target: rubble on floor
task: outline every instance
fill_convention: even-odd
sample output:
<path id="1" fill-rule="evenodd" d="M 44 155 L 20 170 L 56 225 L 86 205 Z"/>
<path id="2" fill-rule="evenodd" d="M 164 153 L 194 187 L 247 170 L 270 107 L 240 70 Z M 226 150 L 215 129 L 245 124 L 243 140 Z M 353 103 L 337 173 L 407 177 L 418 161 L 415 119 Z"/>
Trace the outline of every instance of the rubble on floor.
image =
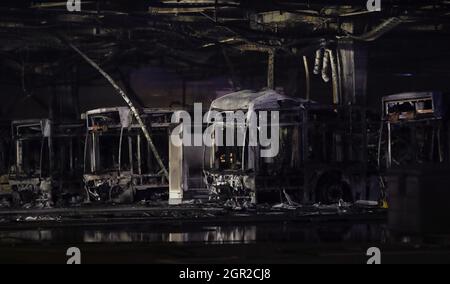
<path id="1" fill-rule="evenodd" d="M 293 206 L 285 203 L 282 203 L 272 206 L 272 209 L 277 210 L 297 210 L 298 208 L 297 206 Z"/>
<path id="2" fill-rule="evenodd" d="M 6 199 L 0 199 L 0 208 L 11 208 L 11 202 Z"/>
<path id="3" fill-rule="evenodd" d="M 60 216 L 56 217 L 46 216 L 29 216 L 27 217 L 20 217 L 16 219 L 16 222 L 41 222 L 50 221 L 48 222 L 55 221 L 61 221 L 62 218 Z"/>
<path id="4" fill-rule="evenodd" d="M 375 207 L 379 206 L 379 202 L 375 201 L 361 200 L 355 202 L 355 206 L 366 207 Z"/>
<path id="5" fill-rule="evenodd" d="M 1 226 L 7 226 L 20 224 L 39 224 L 39 226 L 46 226 L 56 223 L 84 223 L 88 224 L 97 223 L 110 223 L 128 221 L 133 223 L 138 222 L 155 222 L 163 224 L 169 222 L 214 222 L 218 220 L 259 220 L 264 223 L 269 219 L 276 218 L 280 220 L 311 220 L 311 218 L 355 219 L 374 218 L 384 218 L 387 210 L 377 207 L 366 208 L 355 205 L 349 206 L 349 204 L 322 205 L 318 204 L 312 205 L 301 205 L 283 203 L 273 206 L 266 204 L 245 208 L 220 206 L 216 203 L 209 202 L 201 203 L 195 200 L 191 200 L 185 204 L 176 206 L 169 206 L 165 204 L 157 206 L 147 202 L 131 206 L 127 205 L 108 205 L 104 207 L 94 206 L 85 204 L 75 208 L 19 209 L 5 209 L 0 211 Z"/>
<path id="6" fill-rule="evenodd" d="M 22 205 L 22 208 L 25 209 L 48 209 L 53 208 L 53 207 L 50 200 L 46 199 L 41 199 L 43 200 L 36 200 L 35 202 L 29 203 Z"/>
<path id="7" fill-rule="evenodd" d="M 291 196 L 284 190 L 283 189 L 283 193 L 285 200 L 286 198 L 286 202 L 283 202 L 279 204 L 272 206 L 272 209 L 277 210 L 296 210 L 302 207 L 302 205 L 294 201 L 293 200 Z"/>

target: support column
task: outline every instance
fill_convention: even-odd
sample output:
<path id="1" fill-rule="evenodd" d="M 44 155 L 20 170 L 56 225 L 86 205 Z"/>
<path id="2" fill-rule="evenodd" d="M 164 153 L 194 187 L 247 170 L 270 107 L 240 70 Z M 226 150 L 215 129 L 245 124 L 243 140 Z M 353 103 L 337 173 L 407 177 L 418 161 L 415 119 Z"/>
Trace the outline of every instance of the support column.
<path id="1" fill-rule="evenodd" d="M 187 105 L 187 80 L 186 78 L 182 78 L 182 105 L 183 109 L 185 109 Z"/>
<path id="2" fill-rule="evenodd" d="M 275 89 L 275 50 L 270 50 L 268 53 L 268 74 L 267 78 L 268 80 L 267 87 L 270 89 Z"/>
<path id="3" fill-rule="evenodd" d="M 72 72 L 72 83 L 71 87 L 72 107 L 76 119 L 80 119 L 81 115 L 80 109 L 79 92 L 79 70 L 78 66 L 75 66 Z"/>
<path id="4" fill-rule="evenodd" d="M 353 184 L 353 193 L 359 193 L 362 198 L 369 198 L 371 191 L 370 182 L 367 182 L 368 178 L 368 158 L 367 107 L 367 81 L 368 59 L 368 53 L 367 46 L 363 43 L 357 42 L 353 40 L 343 40 L 338 43 L 338 66 L 340 67 L 341 103 L 345 112 L 350 128 L 346 130 L 349 135 L 345 142 L 345 146 L 346 160 L 360 163 L 357 171 L 350 173 L 359 177 L 362 182 Z M 355 132 L 358 129 L 362 130 Z"/>
<path id="5" fill-rule="evenodd" d="M 182 145 L 175 145 L 172 140 L 170 135 L 169 137 L 169 205 L 179 205 L 182 203 L 184 195 L 185 174 L 184 167 L 184 153 Z M 178 139 L 182 139 L 182 133 L 177 134 L 173 133 L 172 135 L 178 135 Z"/>
<path id="6" fill-rule="evenodd" d="M 357 43 L 352 40 L 341 40 L 338 45 L 339 62 L 341 75 L 340 77 L 342 89 L 342 105 L 349 105 L 366 106 L 367 100 L 367 76 L 368 60 L 367 49 L 363 44 Z"/>

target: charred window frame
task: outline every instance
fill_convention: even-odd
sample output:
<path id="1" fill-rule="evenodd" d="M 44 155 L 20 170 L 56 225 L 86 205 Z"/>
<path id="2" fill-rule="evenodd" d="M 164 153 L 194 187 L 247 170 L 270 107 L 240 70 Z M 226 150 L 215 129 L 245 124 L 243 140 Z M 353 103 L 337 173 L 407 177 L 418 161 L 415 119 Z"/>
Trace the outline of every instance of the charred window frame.
<path id="1" fill-rule="evenodd" d="M 215 171 L 237 171 L 237 170 L 258 172 L 261 174 L 274 174 L 274 171 L 278 172 L 295 171 L 300 168 L 301 164 L 300 160 L 301 127 L 301 114 L 296 108 L 291 109 L 280 109 L 280 127 L 280 152 L 275 158 L 261 158 L 259 154 L 262 146 L 253 146 L 249 145 L 249 128 L 248 121 L 243 125 L 236 123 L 221 123 L 213 122 L 207 126 L 214 126 L 214 130 L 219 129 L 223 140 L 226 141 L 227 137 L 227 129 L 231 128 L 234 132 L 235 142 L 237 144 L 238 131 L 243 131 L 243 145 L 237 146 L 219 146 L 215 144 L 210 150 L 211 154 L 207 169 Z M 266 112 L 270 114 L 270 110 L 255 110 L 258 128 L 257 132 L 259 145 L 259 137 L 261 124 L 259 116 L 262 111 Z M 267 124 L 268 128 L 268 137 L 272 137 L 270 126 L 272 122 L 269 115 Z M 233 113 L 236 111 L 227 111 L 220 113 L 224 121 L 227 113 Z M 213 132 L 212 137 L 213 141 L 217 141 L 215 136 L 216 131 Z M 249 113 L 245 113 L 246 118 Z M 291 167 L 284 167 L 288 165 Z"/>
<path id="2" fill-rule="evenodd" d="M 213 143 L 212 147 L 205 146 L 204 156 L 203 159 L 206 170 L 219 171 L 243 171 L 249 169 L 248 156 L 248 135 L 249 137 L 246 121 L 243 125 L 241 122 L 235 120 L 231 121 L 227 121 L 227 115 L 231 115 L 233 117 L 236 112 L 241 110 L 234 111 L 221 111 L 218 113 L 223 121 L 219 122 L 215 121 L 206 125 L 207 128 L 214 127 L 211 136 Z M 234 146 L 226 146 L 227 136 L 231 130 L 234 134 Z M 239 141 L 239 130 L 241 133 L 243 140 Z M 222 140 L 222 145 L 218 145 L 218 140 Z M 245 118 L 247 114 L 246 112 L 242 112 Z M 219 132 L 221 137 L 215 136 Z M 205 161 L 207 157 L 209 161 Z"/>
<path id="3" fill-rule="evenodd" d="M 441 93 L 412 93 L 410 94 L 401 94 L 383 98 L 383 115 L 381 125 L 378 149 L 378 164 L 380 168 L 388 168 L 409 166 L 441 164 L 448 163 L 450 160 L 449 154 L 450 152 L 448 124 L 448 101 L 447 96 Z"/>
<path id="4" fill-rule="evenodd" d="M 15 161 L 13 170 L 13 174 L 21 176 L 29 176 L 48 177 L 51 173 L 51 163 L 50 159 L 51 143 L 51 123 L 47 120 L 40 121 L 27 121 L 13 122 L 12 127 L 12 136 L 14 147 Z"/>
<path id="5" fill-rule="evenodd" d="M 38 121 L 17 121 L 12 123 L 12 144 L 14 157 L 10 157 L 14 162 L 13 168 L 11 173 L 21 176 L 38 177 L 42 178 L 54 175 L 60 175 L 62 176 L 81 172 L 83 167 L 82 150 L 83 146 L 84 126 L 82 123 L 68 124 L 55 124 L 48 120 L 42 120 Z"/>
<path id="6" fill-rule="evenodd" d="M 141 132 L 140 128 L 130 115 L 130 126 L 124 126 L 121 122 L 119 111 L 115 110 L 99 113 L 86 115 L 86 125 L 87 129 L 85 155 L 85 173 L 92 174 L 100 174 L 113 172 L 122 173 L 129 173 L 133 175 L 148 175 L 157 174 L 160 169 L 156 161 L 147 141 Z M 155 145 L 163 155 L 161 155 L 164 163 L 168 164 L 169 130 L 168 112 L 157 114 L 149 111 L 143 115 L 150 129 L 153 141 Z"/>

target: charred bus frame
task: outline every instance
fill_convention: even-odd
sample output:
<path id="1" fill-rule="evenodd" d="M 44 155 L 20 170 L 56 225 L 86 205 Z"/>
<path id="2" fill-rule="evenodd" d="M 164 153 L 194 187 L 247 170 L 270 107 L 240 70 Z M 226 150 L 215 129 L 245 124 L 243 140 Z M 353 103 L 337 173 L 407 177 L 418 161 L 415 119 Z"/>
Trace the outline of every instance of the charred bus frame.
<path id="1" fill-rule="evenodd" d="M 341 201 L 351 202 L 363 199 L 379 200 L 380 196 L 377 186 L 373 188 L 369 180 L 371 175 L 368 163 L 366 110 L 358 107 L 343 107 L 332 105 L 322 105 L 312 102 L 287 97 L 272 91 L 258 93 L 250 91 L 242 91 L 222 97 L 212 103 L 211 110 L 223 112 L 245 111 L 247 116 L 249 112 L 272 111 L 280 111 L 280 153 L 274 159 L 265 159 L 257 156 L 260 147 L 251 147 L 246 144 L 242 147 L 205 147 L 204 164 L 204 176 L 212 199 L 226 201 L 238 206 L 264 202 L 280 202 L 285 200 L 290 203 L 295 200 L 305 203 L 337 203 Z M 227 161 L 236 167 L 226 167 Z M 234 153 L 232 157 L 222 153 Z M 236 127 L 233 123 L 228 127 Z"/>
<path id="2" fill-rule="evenodd" d="M 106 108 L 89 111 L 84 115 L 87 129 L 85 157 L 84 184 L 90 201 L 129 203 L 139 200 L 152 199 L 156 196 L 163 197 L 168 194 L 168 182 L 163 171 L 157 163 L 148 143 L 142 133 L 141 128 L 128 107 L 117 107 L 115 108 Z M 162 109 L 143 109 L 141 117 L 146 125 L 164 163 L 168 164 L 169 131 L 171 118 L 173 111 Z"/>
<path id="3" fill-rule="evenodd" d="M 9 169 L 11 154 L 10 156 L 11 142 L 11 122 L 0 122 L 0 202 L 4 197 L 8 201 L 10 201 L 12 192 L 9 183 L 9 176 L 8 176 L 10 168 Z"/>
<path id="4" fill-rule="evenodd" d="M 11 126 L 14 149 L 14 162 L 9 175 L 9 183 L 12 189 L 15 204 L 34 203 L 40 203 L 44 206 L 49 206 L 60 203 L 69 202 L 74 198 L 78 201 L 83 193 L 81 184 L 82 168 L 83 162 L 82 157 L 84 126 L 82 122 L 54 124 L 50 119 L 39 119 L 37 120 L 27 120 L 13 121 Z"/>
<path id="5" fill-rule="evenodd" d="M 380 133 L 378 163 L 381 168 L 389 169 L 394 167 L 411 166 L 425 164 L 437 164 L 448 163 L 450 160 L 450 155 L 448 114 L 450 103 L 449 96 L 440 92 L 419 92 L 415 93 L 405 93 L 388 96 L 383 98 L 382 103 L 382 108 L 383 118 Z"/>

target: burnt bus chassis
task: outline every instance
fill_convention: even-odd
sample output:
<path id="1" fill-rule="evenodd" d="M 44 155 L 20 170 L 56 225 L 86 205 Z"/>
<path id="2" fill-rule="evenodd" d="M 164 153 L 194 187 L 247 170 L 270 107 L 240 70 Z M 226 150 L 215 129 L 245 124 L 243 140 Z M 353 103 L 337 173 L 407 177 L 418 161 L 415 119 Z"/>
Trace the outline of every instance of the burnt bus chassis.
<path id="1" fill-rule="evenodd" d="M 12 191 L 12 200 L 14 205 L 34 204 L 36 206 L 50 207 L 54 205 L 65 205 L 69 203 L 76 203 L 81 200 L 83 194 L 81 181 L 82 147 L 84 132 L 83 122 L 63 123 L 55 123 L 48 119 L 28 120 L 12 121 L 11 127 L 14 150 L 13 166 L 9 174 L 9 184 Z M 26 142 L 31 147 L 36 143 L 40 143 L 38 155 L 39 159 L 37 168 L 31 169 L 25 169 L 35 153 L 24 154 Z M 22 134 L 20 129 L 25 130 Z"/>
<path id="2" fill-rule="evenodd" d="M 0 121 L 0 203 L 3 199 L 8 202 L 11 198 L 11 189 L 9 183 L 9 168 L 11 155 L 9 154 L 11 147 L 11 123 L 9 122 Z"/>
<path id="3" fill-rule="evenodd" d="M 405 93 L 387 96 L 382 99 L 382 110 L 383 116 L 378 145 L 378 165 L 383 169 L 388 170 L 397 167 L 401 167 L 424 164 L 440 164 L 449 163 L 450 159 L 449 112 L 450 101 L 447 94 L 439 92 L 418 92 L 414 93 Z M 423 131 L 429 140 L 419 143 L 417 138 L 419 131 Z M 402 133 L 402 129 L 410 132 L 406 132 Z M 423 144 L 421 148 L 419 144 Z"/>
<path id="4" fill-rule="evenodd" d="M 369 176 L 374 174 L 368 165 L 367 149 L 361 146 L 367 144 L 367 135 L 361 131 L 367 126 L 366 110 L 355 107 L 326 106 L 313 104 L 309 104 L 306 108 L 298 113 L 298 121 L 291 122 L 306 131 L 300 131 L 300 155 L 302 164 L 298 171 L 282 175 L 270 176 L 242 171 L 210 171 L 208 174 L 217 178 L 235 178 L 235 185 L 240 186 L 245 185 L 244 178 L 251 177 L 254 181 L 255 185 L 258 189 L 256 193 L 258 197 L 267 192 L 288 192 L 304 202 L 321 202 L 326 203 L 338 201 L 336 198 L 326 198 L 319 196 L 325 186 L 325 191 L 335 191 L 339 199 L 350 202 L 359 199 L 368 199 L 370 188 L 364 180 Z M 84 175 L 84 181 L 87 197 L 92 200 L 92 184 L 96 182 L 99 186 L 107 183 L 108 185 L 129 186 L 132 180 L 134 190 L 154 188 L 167 188 L 167 183 L 160 173 L 142 174 L 138 172 L 124 179 L 111 172 L 104 175 Z M 332 154 L 341 157 L 329 160 L 318 160 L 308 152 L 309 145 L 321 145 L 321 152 L 326 153 L 329 145 L 316 140 L 318 133 L 326 134 L 329 129 L 333 129 L 337 139 L 333 139 L 332 149 L 338 149 Z M 149 124 L 155 129 L 160 128 L 169 128 L 170 124 L 167 117 L 168 111 L 159 112 L 166 116 L 163 123 L 155 121 Z M 320 117 L 321 113 L 333 113 L 341 115 L 340 119 L 331 119 L 322 121 L 311 118 Z M 23 182 L 23 178 L 11 175 L 12 185 L 16 187 Z M 158 179 L 156 183 L 146 183 L 142 181 L 147 177 Z M 353 144 L 359 140 L 361 145 L 355 150 Z M 352 190 L 351 196 L 346 191 L 349 186 Z M 40 185 L 43 180 L 37 180 Z M 358 188 L 355 192 L 355 183 Z M 58 135 L 53 135 L 55 139 Z"/>
<path id="5" fill-rule="evenodd" d="M 107 108 L 88 111 L 84 116 L 87 129 L 85 154 L 84 175 L 83 180 L 88 202 L 132 203 L 138 200 L 144 200 L 167 195 L 168 183 L 162 169 L 158 169 L 148 144 L 141 132 L 140 126 L 135 122 L 129 109 L 124 107 Z M 170 121 L 173 111 L 165 109 L 144 109 L 142 115 L 145 124 L 150 130 L 151 135 L 167 140 L 169 136 Z M 108 165 L 101 165 L 101 159 L 105 157 L 101 152 L 101 143 L 99 139 L 119 139 L 117 150 L 113 155 L 118 155 L 115 163 Z M 129 161 L 126 169 L 123 160 L 124 154 Z M 168 162 L 168 154 L 162 155 L 164 160 Z M 102 116 L 110 121 L 101 122 Z M 168 140 L 165 145 L 168 149 Z"/>
<path id="6" fill-rule="evenodd" d="M 376 165 L 376 156 L 369 155 L 369 148 L 376 148 L 378 123 L 368 123 L 368 110 L 362 107 L 307 104 L 305 109 L 298 111 L 298 121 L 291 121 L 290 125 L 295 125 L 299 130 L 299 147 L 298 152 L 301 165 L 298 169 L 279 175 L 266 175 L 257 171 L 235 170 L 223 170 L 205 169 L 205 183 L 209 186 L 210 198 L 216 200 L 229 201 L 238 206 L 253 203 L 286 201 L 292 204 L 292 198 L 305 204 L 318 203 L 330 204 L 342 201 L 349 202 L 354 202 L 358 200 L 369 200 L 380 201 L 384 196 L 384 191 Z M 364 129 L 376 129 L 371 133 Z M 334 137 L 327 139 L 326 134 Z M 221 197 L 219 192 L 226 192 Z M 326 119 L 331 113 L 333 117 Z M 310 150 L 314 146 L 314 150 Z"/>
<path id="7" fill-rule="evenodd" d="M 376 152 L 372 151 L 376 148 L 379 124 L 377 120 L 373 120 L 370 111 L 364 107 L 352 106 L 319 105 L 308 104 L 303 112 L 302 121 L 299 127 L 304 130 L 301 137 L 302 143 L 301 150 L 304 156 L 301 172 L 303 179 L 302 189 L 304 202 L 329 204 L 341 201 L 350 202 L 365 200 L 380 201 L 384 195 L 382 185 L 379 183 L 380 179 L 379 172 L 376 166 Z M 334 119 L 327 119 L 327 115 L 333 115 Z M 331 135 L 332 139 L 326 139 L 325 135 Z M 321 146 L 314 149 L 317 144 Z M 322 119 L 320 115 L 325 115 Z M 323 153 L 318 155 L 318 151 Z"/>

